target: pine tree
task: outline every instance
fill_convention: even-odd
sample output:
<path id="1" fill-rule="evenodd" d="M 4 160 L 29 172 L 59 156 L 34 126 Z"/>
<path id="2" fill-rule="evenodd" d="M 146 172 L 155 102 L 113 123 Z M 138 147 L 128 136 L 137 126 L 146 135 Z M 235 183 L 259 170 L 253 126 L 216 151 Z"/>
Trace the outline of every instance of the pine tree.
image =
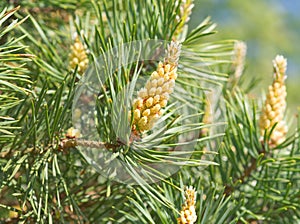
<path id="1" fill-rule="evenodd" d="M 287 61 L 282 55 L 273 59 L 274 81 L 265 97 L 254 99 L 249 93 L 255 85 L 244 75 L 246 60 L 246 44 L 236 40 L 213 41 L 208 38 L 215 33 L 216 25 L 207 17 L 195 29 L 189 29 L 188 24 L 194 4 L 192 0 L 169 1 L 165 0 L 126 1 L 116 0 L 110 1 L 78 0 L 34 1 L 33 0 L 0 2 L 0 28 L 0 221 L 7 223 L 294 223 L 300 222 L 300 154 L 299 121 L 295 127 L 286 122 L 286 89 L 285 84 Z"/>

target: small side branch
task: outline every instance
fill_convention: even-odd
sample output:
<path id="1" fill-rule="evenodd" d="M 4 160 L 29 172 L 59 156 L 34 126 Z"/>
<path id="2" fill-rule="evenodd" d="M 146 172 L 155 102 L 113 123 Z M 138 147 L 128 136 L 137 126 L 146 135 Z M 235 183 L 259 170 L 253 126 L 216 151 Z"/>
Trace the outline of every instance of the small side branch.
<path id="1" fill-rule="evenodd" d="M 64 138 L 63 140 L 62 138 L 58 149 L 61 151 L 78 146 L 83 146 L 91 148 L 104 149 L 108 149 L 117 150 L 115 149 L 121 146 L 121 144 L 119 143 L 113 144 L 111 143 L 95 141 L 84 140 L 80 139 L 72 138 L 73 139 L 68 138 Z"/>

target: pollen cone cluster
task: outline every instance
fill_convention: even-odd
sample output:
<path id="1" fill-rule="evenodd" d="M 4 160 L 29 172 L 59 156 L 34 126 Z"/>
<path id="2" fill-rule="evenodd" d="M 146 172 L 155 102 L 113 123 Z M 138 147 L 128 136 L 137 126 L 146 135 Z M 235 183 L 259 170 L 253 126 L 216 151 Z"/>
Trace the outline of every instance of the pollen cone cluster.
<path id="1" fill-rule="evenodd" d="M 78 36 L 75 38 L 75 42 L 70 48 L 71 51 L 69 55 L 69 64 L 70 68 L 75 69 L 78 64 L 78 73 L 82 75 L 85 71 L 88 66 L 88 63 L 89 61 L 87 57 L 87 53 L 85 49 Z"/>
<path id="2" fill-rule="evenodd" d="M 196 211 L 195 212 L 196 194 L 195 189 L 191 186 L 185 190 L 185 201 L 182 207 L 179 218 L 177 218 L 178 224 L 192 224 L 196 222 L 197 218 Z"/>
<path id="3" fill-rule="evenodd" d="M 181 3 L 180 7 L 179 5 L 180 13 L 176 17 L 177 22 L 180 22 L 174 34 L 175 38 L 176 37 L 182 32 L 185 25 L 190 19 L 190 16 L 192 12 L 193 6 L 194 8 L 193 0 L 182 0 Z"/>
<path id="4" fill-rule="evenodd" d="M 287 127 L 285 121 L 283 120 L 286 107 L 286 87 L 284 82 L 286 77 L 285 75 L 287 64 L 286 58 L 278 54 L 273 62 L 274 72 L 274 77 L 273 84 L 269 88 L 264 107 L 263 108 L 259 124 L 261 132 L 261 136 L 263 136 L 265 132 L 269 133 L 274 125 L 277 123 L 276 127 L 275 127 L 270 136 L 270 145 L 276 146 L 284 141 L 287 131 Z"/>
<path id="5" fill-rule="evenodd" d="M 164 63 L 160 62 L 158 65 L 157 70 L 152 73 L 150 79 L 146 83 L 145 87 L 139 90 L 137 98 L 133 102 L 133 116 L 132 131 L 141 133 L 151 129 L 156 121 L 162 114 L 162 110 L 167 104 L 170 95 L 173 91 L 175 85 L 175 81 L 177 77 L 177 72 L 178 60 L 180 52 L 180 45 L 172 41 L 168 47 L 165 58 Z"/>

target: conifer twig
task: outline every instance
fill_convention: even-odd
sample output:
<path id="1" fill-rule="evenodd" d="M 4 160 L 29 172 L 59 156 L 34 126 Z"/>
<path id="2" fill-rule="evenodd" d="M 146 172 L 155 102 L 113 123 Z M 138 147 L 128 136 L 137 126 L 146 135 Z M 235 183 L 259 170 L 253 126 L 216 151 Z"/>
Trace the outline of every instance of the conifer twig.
<path id="1" fill-rule="evenodd" d="M 112 149 L 113 151 L 117 148 L 121 146 L 121 143 L 117 142 L 119 143 L 114 144 L 106 142 L 94 141 L 79 139 L 75 139 L 77 138 L 72 139 L 64 138 L 63 140 L 62 138 L 59 144 L 59 150 L 63 151 L 66 149 L 78 146 L 83 146 L 91 148 L 104 149 Z"/>
<path id="2" fill-rule="evenodd" d="M 81 135 L 79 130 L 72 127 L 67 130 L 67 132 L 64 139 L 63 137 L 60 141 L 58 148 L 61 151 L 63 151 L 70 148 L 78 146 L 82 146 L 91 148 L 104 149 L 112 149 L 113 151 L 115 150 L 122 145 L 122 143 L 118 141 L 116 144 L 109 143 L 107 142 L 95 141 L 80 139 L 80 137 Z"/>

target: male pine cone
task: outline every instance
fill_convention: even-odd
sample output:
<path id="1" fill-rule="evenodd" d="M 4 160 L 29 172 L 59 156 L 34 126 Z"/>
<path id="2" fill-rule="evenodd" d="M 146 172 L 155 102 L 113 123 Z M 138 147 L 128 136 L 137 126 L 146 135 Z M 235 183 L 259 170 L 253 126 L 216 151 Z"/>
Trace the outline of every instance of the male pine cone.
<path id="1" fill-rule="evenodd" d="M 275 124 L 277 124 L 273 130 L 270 136 L 270 145 L 276 146 L 283 142 L 285 138 L 287 131 L 287 126 L 284 120 L 283 120 L 286 107 L 286 87 L 284 82 L 286 78 L 285 74 L 287 65 L 286 59 L 282 55 L 277 55 L 275 59 L 273 60 L 274 76 L 273 84 L 269 88 L 264 107 L 263 108 L 259 123 L 260 128 L 261 132 L 261 136 L 264 136 L 265 132 L 269 133 Z"/>
<path id="2" fill-rule="evenodd" d="M 138 97 L 133 102 L 133 116 L 132 131 L 141 133 L 151 129 L 156 121 L 162 114 L 162 108 L 166 106 L 170 95 L 173 91 L 175 85 L 175 81 L 177 77 L 177 71 L 178 61 L 180 53 L 180 46 L 177 42 L 172 42 L 168 45 L 167 54 L 165 58 L 164 63 L 159 62 L 157 70 L 152 73 L 150 79 L 146 83 L 145 87 L 138 91 Z"/>
<path id="3" fill-rule="evenodd" d="M 184 32 L 185 25 L 187 24 L 190 19 L 190 16 L 192 12 L 193 6 L 194 8 L 193 0 L 181 0 L 183 1 L 177 1 L 177 5 L 180 2 L 179 10 L 179 15 L 176 15 L 176 20 L 178 23 L 178 25 L 174 33 L 173 38 L 176 39 L 180 36 L 180 34 Z"/>
<path id="4" fill-rule="evenodd" d="M 69 64 L 70 68 L 75 69 L 77 65 L 78 67 L 78 72 L 81 76 L 84 73 L 88 66 L 89 60 L 88 60 L 86 51 L 78 36 L 77 36 L 75 40 L 75 42 L 70 48 L 71 51 L 69 55 Z"/>
<path id="5" fill-rule="evenodd" d="M 180 217 L 178 218 L 177 219 L 178 224 L 193 224 L 196 222 L 197 218 L 195 207 L 196 201 L 196 193 L 195 189 L 191 186 L 185 189 L 185 201 L 180 212 Z"/>

